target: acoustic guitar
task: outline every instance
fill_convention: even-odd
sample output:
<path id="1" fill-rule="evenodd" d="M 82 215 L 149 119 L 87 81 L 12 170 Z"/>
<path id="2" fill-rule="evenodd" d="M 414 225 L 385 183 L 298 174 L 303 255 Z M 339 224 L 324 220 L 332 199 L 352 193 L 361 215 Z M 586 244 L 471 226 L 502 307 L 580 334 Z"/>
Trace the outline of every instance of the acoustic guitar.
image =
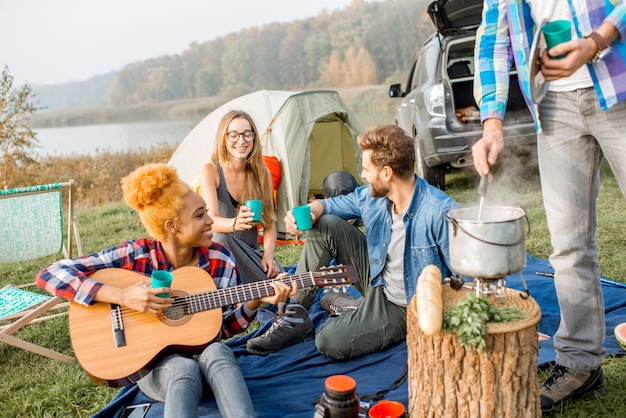
<path id="1" fill-rule="evenodd" d="M 132 384 L 147 374 L 165 356 L 174 353 L 192 355 L 200 353 L 208 344 L 219 339 L 222 325 L 222 307 L 233 305 L 275 294 L 269 282 L 273 280 L 279 280 L 288 285 L 293 281 L 301 288 L 312 286 L 338 286 L 356 283 L 358 275 L 354 267 L 340 265 L 278 279 L 272 279 L 221 289 L 217 289 L 211 276 L 203 269 L 196 267 L 184 267 L 173 271 L 173 279 L 170 294 L 174 299 L 172 307 L 158 314 L 140 312 L 114 304 L 98 302 L 88 307 L 72 302 L 69 309 L 69 327 L 71 341 L 78 361 L 92 379 L 99 384 L 116 387 Z M 112 268 L 98 271 L 90 276 L 94 280 L 113 286 L 128 287 L 147 278 L 143 275 L 129 270 Z"/>

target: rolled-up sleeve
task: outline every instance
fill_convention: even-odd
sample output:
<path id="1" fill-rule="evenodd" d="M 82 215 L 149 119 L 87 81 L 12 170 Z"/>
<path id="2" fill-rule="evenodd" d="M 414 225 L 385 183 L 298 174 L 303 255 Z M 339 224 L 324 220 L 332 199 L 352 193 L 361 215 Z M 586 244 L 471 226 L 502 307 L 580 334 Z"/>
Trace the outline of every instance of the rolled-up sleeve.
<path id="1" fill-rule="evenodd" d="M 479 108 L 482 121 L 493 118 L 503 120 L 508 99 L 509 79 L 509 72 L 511 65 L 512 57 L 505 3 L 497 0 L 486 0 L 483 5 L 483 11 L 482 20 L 476 33 L 475 54 L 474 96 Z"/>
<path id="2" fill-rule="evenodd" d="M 108 268 L 127 268 L 133 261 L 137 247 L 131 240 L 117 246 L 95 253 L 90 254 L 73 259 L 63 259 L 50 265 L 39 273 L 36 280 L 37 285 L 50 293 L 86 306 L 93 303 L 95 295 L 103 284 L 89 278 L 90 275 L 101 269 Z"/>
<path id="3" fill-rule="evenodd" d="M 626 40 L 626 1 L 620 1 L 619 3 L 606 19 L 606 21 L 610 23 L 617 29 L 620 34 L 620 41 L 625 44 Z"/>

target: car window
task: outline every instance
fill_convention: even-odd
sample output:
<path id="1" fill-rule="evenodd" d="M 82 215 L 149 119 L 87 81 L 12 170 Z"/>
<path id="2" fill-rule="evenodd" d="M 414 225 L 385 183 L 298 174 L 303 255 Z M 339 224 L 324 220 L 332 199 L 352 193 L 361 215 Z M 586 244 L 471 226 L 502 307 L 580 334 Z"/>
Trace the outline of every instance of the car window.
<path id="1" fill-rule="evenodd" d="M 474 72 L 474 38 L 466 38 L 462 39 L 449 41 L 447 46 L 446 61 L 446 67 L 449 77 L 453 79 L 473 76 Z"/>
<path id="2" fill-rule="evenodd" d="M 419 52 L 411 86 L 411 91 L 420 88 L 422 91 L 425 87 L 429 87 L 433 82 L 436 65 L 439 59 L 439 42 L 433 38 L 433 41 L 427 42 Z"/>
<path id="3" fill-rule="evenodd" d="M 412 83 L 411 86 L 411 91 L 415 90 L 418 86 L 424 83 L 424 76 L 425 71 L 421 71 L 419 70 L 423 68 L 424 62 L 424 54 L 420 53 L 417 60 L 415 67 L 418 70 L 414 72 Z"/>
<path id="4" fill-rule="evenodd" d="M 417 61 L 415 61 L 409 73 L 409 75 L 406 86 L 407 86 L 407 91 L 411 91 L 413 88 L 413 81 L 415 72 L 416 64 L 417 66 Z"/>

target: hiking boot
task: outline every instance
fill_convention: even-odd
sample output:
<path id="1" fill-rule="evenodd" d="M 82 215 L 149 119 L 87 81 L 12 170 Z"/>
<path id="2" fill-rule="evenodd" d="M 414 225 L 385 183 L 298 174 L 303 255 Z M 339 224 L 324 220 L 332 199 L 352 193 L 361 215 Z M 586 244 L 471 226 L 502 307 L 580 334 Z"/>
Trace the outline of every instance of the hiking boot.
<path id="1" fill-rule="evenodd" d="M 286 309 L 284 314 L 279 312 L 275 315 L 272 325 L 266 332 L 259 336 L 248 340 L 246 344 L 246 350 L 250 353 L 260 355 L 266 355 L 277 351 L 288 346 L 314 338 L 315 334 L 315 328 L 306 310 L 302 305 L 296 304 L 289 304 Z"/>
<path id="2" fill-rule="evenodd" d="M 577 399 L 587 399 L 604 395 L 606 391 L 604 375 L 601 367 L 591 371 L 582 371 L 571 369 L 561 365 L 556 364 L 552 370 L 549 376 L 540 388 L 540 397 L 542 414 L 545 414 L 564 404 Z"/>
<path id="3" fill-rule="evenodd" d="M 355 311 L 363 301 L 362 297 L 356 299 L 347 293 L 333 292 L 329 292 L 321 298 L 320 303 L 323 309 L 329 312 L 330 316 L 337 316 L 346 312 Z"/>

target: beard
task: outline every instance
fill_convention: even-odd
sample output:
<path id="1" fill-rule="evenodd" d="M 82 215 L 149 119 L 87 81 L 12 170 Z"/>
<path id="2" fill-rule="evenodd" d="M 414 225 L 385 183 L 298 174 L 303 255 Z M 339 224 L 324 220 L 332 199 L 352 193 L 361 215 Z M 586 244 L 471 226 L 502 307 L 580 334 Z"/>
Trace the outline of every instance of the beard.
<path id="1" fill-rule="evenodd" d="M 370 194 L 375 198 L 380 198 L 385 197 L 387 196 L 389 192 L 389 188 L 384 186 L 379 183 L 370 183 Z"/>

